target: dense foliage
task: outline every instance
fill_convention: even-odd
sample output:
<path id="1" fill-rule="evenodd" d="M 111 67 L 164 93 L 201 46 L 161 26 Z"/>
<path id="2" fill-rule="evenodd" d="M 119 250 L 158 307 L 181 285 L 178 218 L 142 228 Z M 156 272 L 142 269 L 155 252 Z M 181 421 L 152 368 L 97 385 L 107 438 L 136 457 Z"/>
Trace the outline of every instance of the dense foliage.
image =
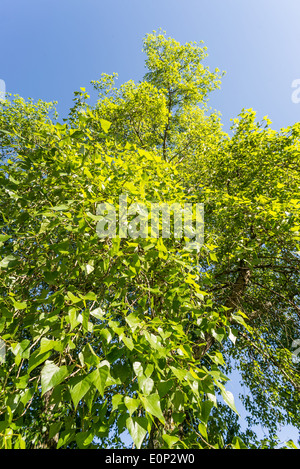
<path id="1" fill-rule="evenodd" d="M 299 364 L 292 357 L 292 341 L 299 338 L 299 297 L 298 278 L 300 265 L 299 176 L 300 124 L 275 132 L 266 118 L 259 124 L 252 110 L 243 110 L 234 123 L 231 136 L 223 132 L 219 114 L 207 108 L 207 94 L 220 86 L 221 73 L 205 68 L 206 48 L 195 43 L 182 45 L 160 32 L 147 35 L 144 42 L 147 72 L 141 83 L 128 82 L 118 87 L 114 84 L 116 76 L 103 75 L 93 84 L 99 98 L 94 105 L 88 104 L 89 97 L 84 88 L 75 93 L 74 105 L 63 124 L 58 122 L 54 103 L 26 101 L 18 97 L 0 102 L 1 194 L 0 211 L 1 289 L 0 338 L 6 347 L 6 357 L 0 368 L 0 443 L 2 448 L 88 448 L 125 447 L 123 432 L 129 432 L 135 448 L 265 448 L 275 446 L 278 425 L 291 424 L 299 428 Z M 128 203 L 203 203 L 205 210 L 205 239 L 201 249 L 192 251 L 185 248 L 187 239 L 172 232 L 169 238 L 139 237 L 135 239 L 117 236 L 100 239 L 96 227 L 101 218 L 96 207 L 104 201 L 119 209 L 119 196 L 127 194 Z M 249 415 L 249 430 L 242 432 L 239 425 L 233 397 L 225 386 L 233 364 L 239 368 L 242 379 L 251 391 L 243 400 Z M 259 423 L 270 433 L 267 441 L 259 441 L 250 426 Z"/>

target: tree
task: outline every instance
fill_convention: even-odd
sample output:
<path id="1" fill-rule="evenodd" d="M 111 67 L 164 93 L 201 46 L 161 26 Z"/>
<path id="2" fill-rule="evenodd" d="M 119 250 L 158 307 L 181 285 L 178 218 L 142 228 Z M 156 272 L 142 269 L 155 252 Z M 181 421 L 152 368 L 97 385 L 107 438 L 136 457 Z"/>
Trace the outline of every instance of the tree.
<path id="1" fill-rule="evenodd" d="M 299 266 L 299 174 L 298 170 L 299 124 L 278 133 L 269 128 L 270 122 L 256 123 L 253 111 L 243 111 L 234 124 L 232 138 L 223 132 L 219 114 L 207 108 L 207 94 L 219 86 L 221 73 L 204 67 L 206 48 L 196 43 L 181 45 L 160 32 L 147 35 L 144 42 L 147 71 L 143 81 L 136 85 L 132 80 L 116 89 L 113 76 L 104 75 L 92 84 L 100 95 L 95 106 L 89 105 L 85 88 L 75 93 L 74 105 L 64 124 L 58 123 L 53 104 L 26 102 L 19 97 L 0 103 L 1 185 L 1 302 L 0 337 L 6 344 L 6 359 L 0 368 L 0 439 L 2 447 L 62 448 L 123 447 L 122 432 L 128 431 L 136 448 L 181 448 L 266 447 L 274 445 L 277 423 L 290 423 L 298 427 L 299 367 L 292 361 L 291 342 L 299 332 L 299 311 L 297 275 Z M 145 236 L 137 217 L 138 209 L 128 217 L 141 235 L 134 239 L 119 235 L 99 238 L 96 225 L 104 219 L 97 209 L 101 203 L 111 204 L 119 215 L 124 193 L 130 205 L 137 202 L 150 210 L 154 202 L 205 203 L 205 243 L 199 250 L 186 250 L 187 237 L 171 231 L 169 238 Z M 233 416 L 236 411 L 232 394 L 225 387 L 232 360 L 236 361 L 253 396 L 244 401 L 252 416 L 252 423 L 262 422 L 270 432 L 270 443 L 259 442 L 250 430 L 243 434 Z"/>
<path id="2" fill-rule="evenodd" d="M 246 397 L 245 405 L 252 413 L 253 423 L 263 423 L 275 436 L 278 425 L 282 422 L 300 427 L 296 409 L 299 403 L 299 368 L 291 358 L 291 347 L 299 332 L 299 304 L 298 300 L 299 238 L 299 174 L 297 161 L 299 144 L 299 123 L 278 133 L 270 129 L 270 122 L 266 117 L 262 123 L 255 122 L 255 113 L 251 110 L 242 112 L 234 124 L 232 139 L 226 138 L 212 157 L 198 160 L 197 167 L 206 187 L 203 191 L 206 202 L 206 222 L 214 233 L 217 246 L 211 290 L 216 302 L 226 306 L 231 311 L 238 309 L 247 315 L 252 334 L 252 338 L 243 331 L 239 331 L 240 340 L 239 347 L 229 353 L 238 360 L 244 381 L 251 390 L 253 399 Z"/>

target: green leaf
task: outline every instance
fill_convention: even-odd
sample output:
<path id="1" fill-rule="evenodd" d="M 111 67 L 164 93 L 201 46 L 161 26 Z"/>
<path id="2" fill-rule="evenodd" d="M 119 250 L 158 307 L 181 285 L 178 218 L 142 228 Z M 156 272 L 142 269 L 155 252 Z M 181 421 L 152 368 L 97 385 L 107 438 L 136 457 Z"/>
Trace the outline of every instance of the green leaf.
<path id="1" fill-rule="evenodd" d="M 147 412 L 156 417 L 164 424 L 165 420 L 161 410 L 160 402 L 160 398 L 158 394 L 153 394 L 148 396 L 144 396 L 140 395 L 140 399 L 145 410 Z"/>
<path id="2" fill-rule="evenodd" d="M 80 295 L 82 299 L 86 300 L 95 301 L 97 300 L 97 297 L 95 293 L 91 291 L 89 292 L 85 295 L 84 296 Z"/>
<path id="3" fill-rule="evenodd" d="M 109 369 L 107 365 L 101 366 L 101 363 L 96 369 L 88 375 L 89 382 L 96 387 L 102 397 L 104 394 L 105 386 L 109 373 Z"/>
<path id="4" fill-rule="evenodd" d="M 17 389 L 26 389 L 27 387 L 29 377 L 28 375 L 24 375 L 20 377 L 19 377 L 16 382 L 15 384 Z"/>
<path id="5" fill-rule="evenodd" d="M 2 268 L 6 268 L 11 267 L 16 264 L 17 260 L 17 258 L 16 257 L 12 255 L 7 255 L 9 256 L 4 257 L 0 263 L 0 267 Z"/>
<path id="6" fill-rule="evenodd" d="M 176 389 L 172 398 L 172 402 L 174 406 L 175 411 L 182 411 L 184 408 L 185 395 L 184 394 L 181 390 L 177 389 L 177 391 Z"/>
<path id="7" fill-rule="evenodd" d="M 92 265 L 88 263 L 84 265 L 84 267 L 86 275 L 88 275 L 94 271 L 94 269 L 93 265 Z"/>
<path id="8" fill-rule="evenodd" d="M 111 122 L 108 121 L 104 119 L 100 118 L 100 123 L 102 128 L 105 133 L 107 133 L 108 132 L 111 125 Z"/>
<path id="9" fill-rule="evenodd" d="M 86 432 L 81 432 L 77 433 L 75 438 L 76 440 L 77 446 L 78 444 L 79 449 L 84 449 L 86 448 L 92 443 L 94 436 L 93 432 L 89 431 L 84 431 Z"/>
<path id="10" fill-rule="evenodd" d="M 141 363 L 137 361 L 133 363 L 133 367 L 134 371 L 137 376 L 142 376 L 143 374 L 143 367 Z"/>
<path id="11" fill-rule="evenodd" d="M 174 444 L 175 444 L 179 441 L 180 441 L 178 437 L 169 435 L 167 434 L 163 434 L 162 437 L 163 439 L 166 443 L 169 449 L 171 449 Z"/>
<path id="12" fill-rule="evenodd" d="M 210 413 L 214 405 L 212 401 L 210 400 L 206 400 L 201 402 L 201 406 L 200 408 L 201 414 L 200 412 L 202 422 L 207 423 L 209 418 Z"/>
<path id="13" fill-rule="evenodd" d="M 82 300 L 74 295 L 73 294 L 72 292 L 68 291 L 67 294 L 68 298 L 70 299 L 72 303 L 77 303 L 81 301 Z"/>
<path id="14" fill-rule="evenodd" d="M 82 314 L 82 323 L 83 329 L 85 333 L 88 332 L 89 320 L 90 311 L 87 309 L 85 309 Z"/>
<path id="15" fill-rule="evenodd" d="M 4 242 L 11 238 L 11 237 L 10 235 L 6 235 L 0 234 L 0 242 Z"/>
<path id="16" fill-rule="evenodd" d="M 65 366 L 59 367 L 55 365 L 53 361 L 46 361 L 46 362 L 41 372 L 41 380 L 42 392 L 42 396 L 48 391 L 62 382 L 69 374 L 68 368 Z"/>
<path id="17" fill-rule="evenodd" d="M 141 321 L 135 313 L 132 313 L 125 317 L 125 319 L 129 326 L 133 333 L 135 331 L 137 327 L 141 324 Z"/>
<path id="18" fill-rule="evenodd" d="M 17 438 L 18 438 L 15 444 L 14 449 L 26 449 L 26 443 L 25 441 L 20 434 L 19 434 Z"/>
<path id="19" fill-rule="evenodd" d="M 233 411 L 239 415 L 239 414 L 235 406 L 234 399 L 234 398 L 233 394 L 229 391 L 221 388 L 221 394 L 223 398 L 226 403 Z"/>
<path id="20" fill-rule="evenodd" d="M 291 439 L 287 441 L 286 444 L 289 448 L 294 449 L 299 449 L 295 444 L 293 441 L 293 439 L 292 441 Z"/>
<path id="21" fill-rule="evenodd" d="M 144 395 L 149 395 L 153 389 L 154 387 L 154 382 L 151 378 L 147 378 L 143 376 L 139 378 L 139 385 L 141 390 Z"/>
<path id="22" fill-rule="evenodd" d="M 218 260 L 216 254 L 212 252 L 209 253 L 209 254 L 212 261 L 217 262 Z"/>
<path id="23" fill-rule="evenodd" d="M 13 299 L 15 298 L 11 298 L 13 302 L 14 308 L 17 310 L 22 310 L 26 308 L 27 306 L 27 302 L 19 302 L 15 300 Z"/>
<path id="24" fill-rule="evenodd" d="M 55 422 L 51 424 L 49 428 L 49 438 L 51 439 L 55 437 L 58 433 L 62 425 L 62 422 Z"/>
<path id="25" fill-rule="evenodd" d="M 43 337 L 41 340 L 40 345 L 40 352 L 41 354 L 48 351 L 53 349 L 55 347 L 56 343 L 56 341 L 54 340 L 50 340 L 46 338 Z"/>
<path id="26" fill-rule="evenodd" d="M 238 333 L 235 329 L 230 328 L 229 331 L 229 336 L 228 336 L 232 343 L 235 345 Z"/>
<path id="27" fill-rule="evenodd" d="M 71 429 L 67 429 L 60 434 L 60 438 L 59 438 L 57 446 L 57 449 L 61 448 L 63 446 L 67 446 L 70 442 L 74 440 L 75 436 L 75 431 Z"/>
<path id="28" fill-rule="evenodd" d="M 104 311 L 99 307 L 95 309 L 91 311 L 90 310 L 90 314 L 96 318 L 97 319 L 102 319 L 105 314 L 105 311 Z"/>
<path id="29" fill-rule="evenodd" d="M 140 449 L 144 439 L 147 433 L 148 420 L 144 417 L 138 417 L 134 418 L 130 417 L 126 419 L 126 426 L 133 441 L 136 446 L 137 449 Z"/>
<path id="30" fill-rule="evenodd" d="M 133 413 L 134 413 L 139 406 L 140 404 L 140 399 L 136 398 L 132 398 L 128 396 L 125 396 L 124 401 L 124 403 L 127 408 L 131 417 Z"/>
<path id="31" fill-rule="evenodd" d="M 68 386 L 70 391 L 71 397 L 75 408 L 77 408 L 77 406 L 79 402 L 89 390 L 91 385 L 91 381 L 90 376 L 83 376 L 85 377 L 72 378 L 72 383 Z"/>
<path id="32" fill-rule="evenodd" d="M 17 356 L 19 355 L 20 357 L 25 359 L 26 357 L 28 360 L 30 351 L 28 347 L 30 346 L 30 342 L 28 339 L 24 339 L 22 342 L 14 344 L 12 344 L 11 349 L 14 355 Z"/>
<path id="33" fill-rule="evenodd" d="M 41 353 L 40 350 L 37 350 L 31 354 L 29 359 L 28 366 L 28 373 L 30 373 L 38 366 L 43 363 L 50 357 L 51 353 L 52 352 L 48 351 Z"/>
<path id="34" fill-rule="evenodd" d="M 70 322 L 71 328 L 71 332 L 77 325 L 81 324 L 80 323 L 79 315 L 77 309 L 73 308 L 71 308 L 68 313 L 68 317 Z"/>
<path id="35" fill-rule="evenodd" d="M 134 344 L 131 338 L 129 337 L 127 337 L 123 335 L 121 335 L 120 338 L 124 343 L 129 350 L 133 350 L 134 348 Z"/>
<path id="36" fill-rule="evenodd" d="M 112 398 L 112 409 L 113 411 L 117 409 L 119 406 L 119 405 L 123 403 L 124 397 L 123 395 L 119 394 L 114 394 Z"/>
<path id="37" fill-rule="evenodd" d="M 234 449 L 248 449 L 244 442 L 241 439 L 241 438 L 235 436 L 232 441 L 232 444 L 231 444 Z"/>
<path id="38" fill-rule="evenodd" d="M 212 361 L 216 364 L 221 366 L 225 364 L 223 356 L 221 353 L 222 352 L 216 352 L 212 355 L 213 354 L 207 354 Z"/>
<path id="39" fill-rule="evenodd" d="M 60 206 L 48 207 L 52 210 L 57 211 L 63 211 L 71 209 L 67 206 L 69 205 L 58 205 Z"/>
<path id="40" fill-rule="evenodd" d="M 206 429 L 206 425 L 201 422 L 198 425 L 198 429 L 202 436 L 207 440 L 208 440 L 207 430 Z"/>
<path id="41" fill-rule="evenodd" d="M 100 335 L 104 338 L 108 345 L 111 342 L 112 338 L 112 336 L 109 330 L 107 329 L 103 329 L 100 331 Z"/>
<path id="42" fill-rule="evenodd" d="M 172 366 L 170 366 L 171 369 L 173 373 L 180 381 L 184 381 L 186 377 L 187 373 L 187 371 L 185 370 L 179 369 Z"/>
<path id="43" fill-rule="evenodd" d="M 161 381 L 157 383 L 157 386 L 160 398 L 163 398 L 170 390 L 174 385 L 174 381 L 173 380 L 170 380 L 166 381 Z"/>
<path id="44" fill-rule="evenodd" d="M 233 319 L 233 320 L 242 325 L 247 329 L 248 329 L 248 326 L 242 316 L 238 314 L 233 314 L 231 315 Z"/>

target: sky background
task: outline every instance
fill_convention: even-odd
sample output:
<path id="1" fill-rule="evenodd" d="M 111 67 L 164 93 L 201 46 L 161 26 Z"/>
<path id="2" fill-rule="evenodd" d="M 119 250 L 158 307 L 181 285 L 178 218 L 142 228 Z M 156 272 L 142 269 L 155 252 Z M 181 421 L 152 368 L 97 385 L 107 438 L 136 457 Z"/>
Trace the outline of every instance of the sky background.
<path id="1" fill-rule="evenodd" d="M 227 72 L 222 81 L 222 88 L 211 95 L 210 106 L 221 112 L 225 131 L 229 131 L 231 119 L 237 116 L 243 108 L 254 108 L 258 119 L 268 115 L 274 129 L 279 130 L 300 120 L 300 103 L 293 102 L 292 95 L 298 89 L 291 87 L 294 81 L 300 90 L 300 0 L 108 0 L 0 0 L 0 79 L 5 81 L 7 92 L 36 100 L 58 101 L 57 108 L 61 119 L 66 117 L 72 104 L 73 92 L 81 87 L 91 90 L 90 81 L 98 79 L 102 73 L 119 73 L 118 85 L 130 79 L 140 81 L 145 73 L 142 43 L 144 35 L 160 28 L 181 43 L 203 40 L 208 49 L 209 56 L 204 63 L 212 69 L 217 67 Z M 297 432 L 284 429 L 281 434 L 283 438 L 297 438 Z M 238 387 L 235 379 L 228 388 L 236 393 Z"/>

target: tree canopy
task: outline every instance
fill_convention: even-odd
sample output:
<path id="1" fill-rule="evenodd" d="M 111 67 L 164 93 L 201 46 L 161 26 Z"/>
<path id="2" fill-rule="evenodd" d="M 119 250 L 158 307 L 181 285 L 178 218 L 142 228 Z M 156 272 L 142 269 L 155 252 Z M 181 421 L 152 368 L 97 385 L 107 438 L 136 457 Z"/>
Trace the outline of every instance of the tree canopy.
<path id="1" fill-rule="evenodd" d="M 253 109 L 243 110 L 234 121 L 230 134 L 223 131 L 220 114 L 208 108 L 208 94 L 220 86 L 222 74 L 218 69 L 211 71 L 204 64 L 207 54 L 203 43 L 180 44 L 160 31 L 148 34 L 144 41 L 146 74 L 140 83 L 131 81 L 116 87 L 116 75 L 103 75 L 92 83 L 98 97 L 93 105 L 84 87 L 74 93 L 74 103 L 67 118 L 59 122 L 54 103 L 26 101 L 18 95 L 0 102 L 1 193 L 0 210 L 0 302 L 0 338 L 6 349 L 5 361 L 0 365 L 0 448 L 126 448 L 122 435 L 128 431 L 135 448 L 270 448 L 276 445 L 279 425 L 291 424 L 299 429 L 299 362 L 293 353 L 292 343 L 299 338 L 299 272 L 300 266 L 299 173 L 300 123 L 279 131 L 272 130 L 268 116 L 258 123 Z M 203 245 L 197 250 L 186 250 L 187 238 L 172 231 L 169 237 L 98 237 L 97 225 L 101 219 L 97 206 L 103 202 L 120 209 L 120 196 L 125 194 L 129 204 L 178 203 L 204 204 L 205 224 Z M 238 368 L 243 382 L 251 392 L 243 400 L 249 415 L 247 431 L 241 431 L 232 393 L 227 388 L 228 376 L 233 366 Z M 251 427 L 260 423 L 268 432 L 268 438 L 260 441 Z"/>

